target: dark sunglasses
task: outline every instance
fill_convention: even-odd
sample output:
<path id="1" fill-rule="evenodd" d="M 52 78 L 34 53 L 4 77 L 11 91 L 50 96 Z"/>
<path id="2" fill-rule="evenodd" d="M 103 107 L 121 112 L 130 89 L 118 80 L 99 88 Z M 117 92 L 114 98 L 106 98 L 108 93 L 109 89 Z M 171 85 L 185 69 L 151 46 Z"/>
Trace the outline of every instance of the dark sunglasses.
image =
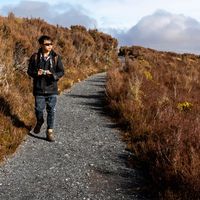
<path id="1" fill-rule="evenodd" d="M 54 45 L 52 43 L 44 43 L 43 45 L 47 46 Z"/>

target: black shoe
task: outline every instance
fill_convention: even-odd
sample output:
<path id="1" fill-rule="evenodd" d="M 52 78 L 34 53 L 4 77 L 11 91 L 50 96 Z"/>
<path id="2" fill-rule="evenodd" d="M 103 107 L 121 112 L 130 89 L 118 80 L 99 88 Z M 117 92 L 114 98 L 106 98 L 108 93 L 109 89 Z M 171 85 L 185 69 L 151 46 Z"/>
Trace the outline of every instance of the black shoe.
<path id="1" fill-rule="evenodd" d="M 37 134 L 39 133 L 42 126 L 44 122 L 44 120 L 40 120 L 42 121 L 37 121 L 37 123 L 33 131 L 36 135 Z"/>

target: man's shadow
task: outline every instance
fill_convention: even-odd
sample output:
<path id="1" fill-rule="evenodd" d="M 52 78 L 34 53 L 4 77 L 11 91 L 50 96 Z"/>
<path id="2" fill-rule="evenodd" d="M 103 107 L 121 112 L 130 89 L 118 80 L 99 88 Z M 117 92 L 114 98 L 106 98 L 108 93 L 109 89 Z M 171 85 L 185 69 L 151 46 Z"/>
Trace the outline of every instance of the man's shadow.
<path id="1" fill-rule="evenodd" d="M 26 125 L 17 115 L 12 113 L 10 105 L 8 101 L 7 100 L 6 101 L 4 97 L 0 97 L 0 113 L 7 117 L 9 117 L 11 121 L 12 125 L 18 128 L 24 128 L 30 131 L 31 130 L 31 126 Z"/>
<path id="2" fill-rule="evenodd" d="M 31 132 L 33 131 L 29 131 L 28 135 L 34 138 L 47 141 L 47 138 L 43 136 L 38 135 L 40 134 L 35 134 Z"/>

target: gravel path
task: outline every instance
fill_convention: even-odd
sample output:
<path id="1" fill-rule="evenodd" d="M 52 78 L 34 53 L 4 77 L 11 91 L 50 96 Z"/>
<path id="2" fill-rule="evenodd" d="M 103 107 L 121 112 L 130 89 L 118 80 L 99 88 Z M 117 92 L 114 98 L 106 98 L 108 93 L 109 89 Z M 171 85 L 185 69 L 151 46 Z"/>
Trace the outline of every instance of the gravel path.
<path id="1" fill-rule="evenodd" d="M 145 199 L 136 193 L 139 186 L 140 178 L 137 171 L 126 167 L 125 161 L 128 154 L 125 150 L 125 144 L 121 141 L 119 131 L 115 128 L 115 124 L 107 117 L 103 111 L 103 107 L 102 100 L 104 96 L 105 73 L 93 76 L 86 80 L 73 86 L 71 91 L 65 92 L 58 98 L 57 110 L 55 127 L 56 137 L 56 142 L 50 143 L 45 140 L 45 125 L 43 126 L 42 131 L 39 135 L 29 135 L 13 156 L 3 163 L 0 169 L 0 199 L 3 200 L 50 200 L 54 199 L 59 200 L 122 200 L 130 200 Z"/>

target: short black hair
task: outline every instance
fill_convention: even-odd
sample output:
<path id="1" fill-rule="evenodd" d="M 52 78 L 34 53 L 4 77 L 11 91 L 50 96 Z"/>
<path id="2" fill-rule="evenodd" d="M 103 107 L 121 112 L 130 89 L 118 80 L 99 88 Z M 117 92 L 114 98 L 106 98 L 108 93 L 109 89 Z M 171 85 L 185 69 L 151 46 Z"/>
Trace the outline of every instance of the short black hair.
<path id="1" fill-rule="evenodd" d="M 40 38 L 38 40 L 39 44 L 43 44 L 45 40 L 47 40 L 52 41 L 51 37 L 50 37 L 46 35 L 44 35 L 40 36 Z"/>

